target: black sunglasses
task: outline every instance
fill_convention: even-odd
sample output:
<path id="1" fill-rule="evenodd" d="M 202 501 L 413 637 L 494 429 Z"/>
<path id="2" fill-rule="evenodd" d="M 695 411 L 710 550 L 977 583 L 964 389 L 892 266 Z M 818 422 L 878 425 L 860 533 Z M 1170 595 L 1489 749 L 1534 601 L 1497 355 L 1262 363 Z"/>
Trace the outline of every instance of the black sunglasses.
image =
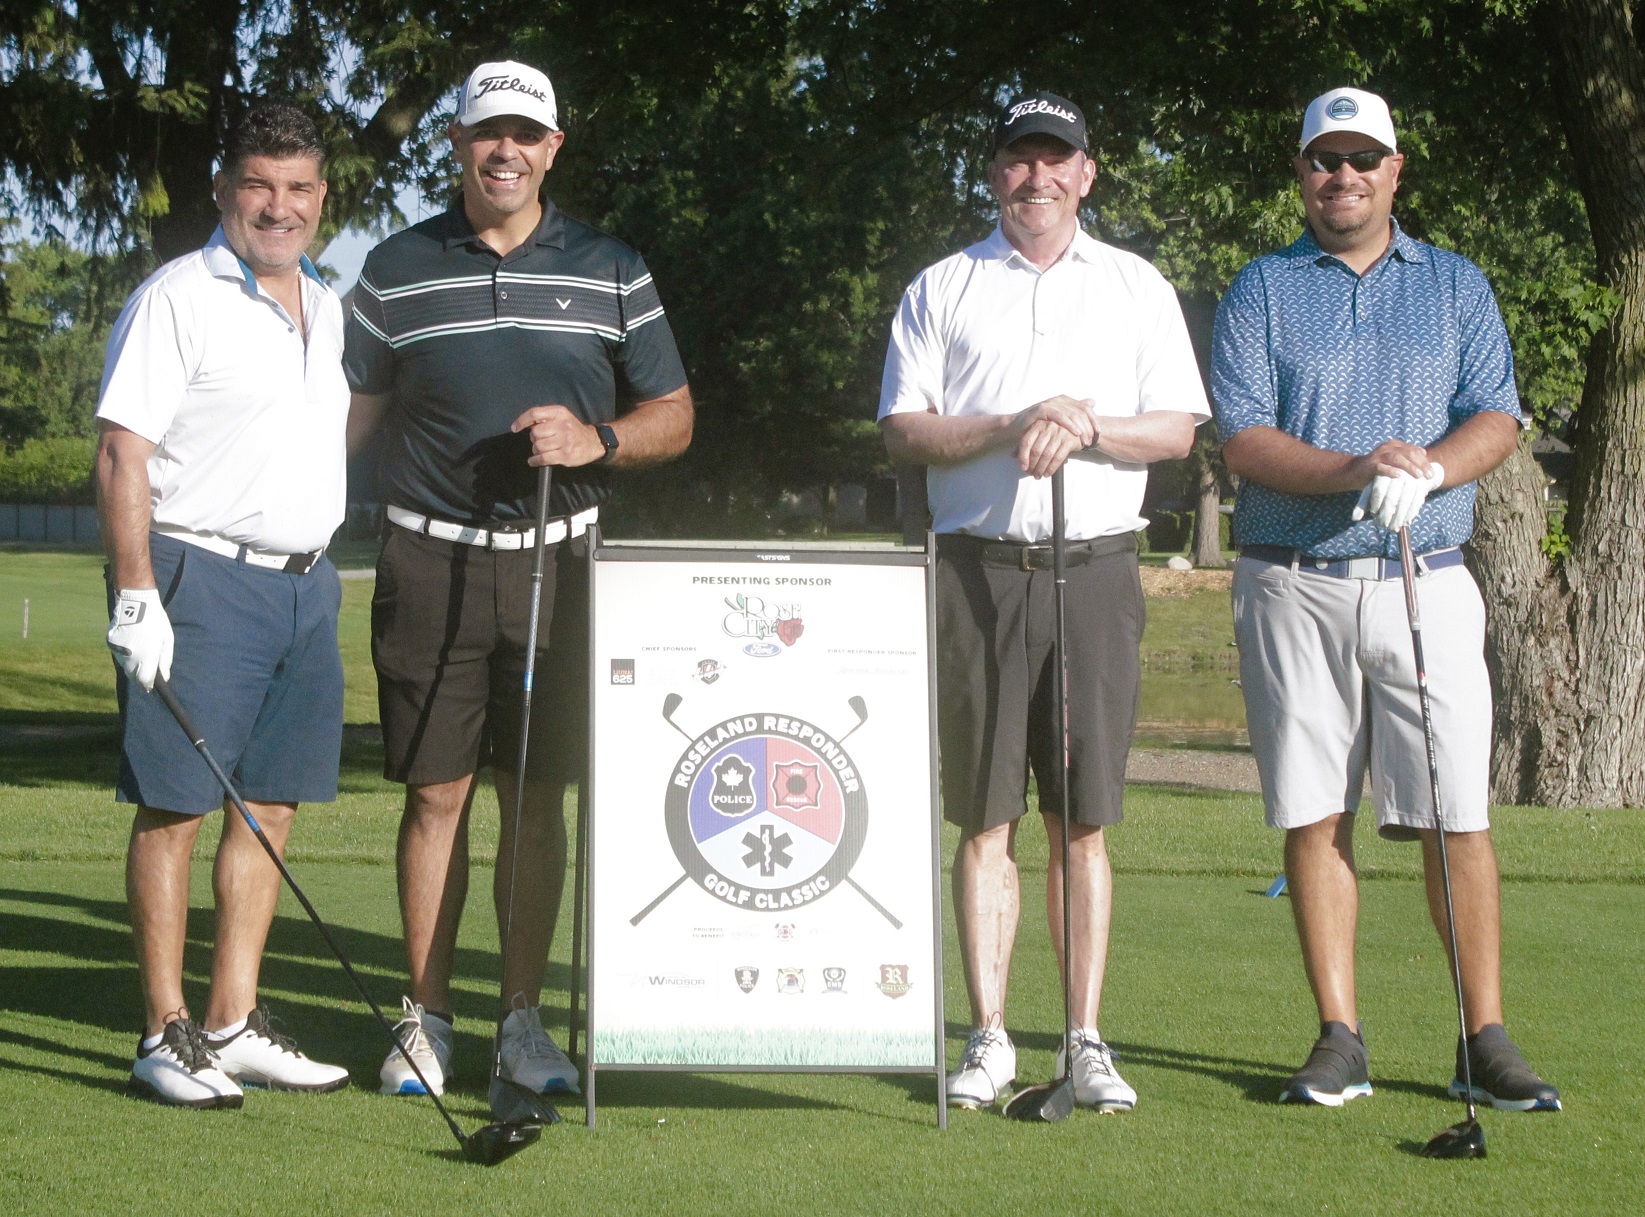
<path id="1" fill-rule="evenodd" d="M 1309 165 L 1317 172 L 1333 176 L 1345 162 L 1358 172 L 1369 172 L 1378 168 L 1386 157 L 1395 154 L 1383 149 L 1375 149 L 1345 153 L 1319 151 L 1305 154 Z"/>

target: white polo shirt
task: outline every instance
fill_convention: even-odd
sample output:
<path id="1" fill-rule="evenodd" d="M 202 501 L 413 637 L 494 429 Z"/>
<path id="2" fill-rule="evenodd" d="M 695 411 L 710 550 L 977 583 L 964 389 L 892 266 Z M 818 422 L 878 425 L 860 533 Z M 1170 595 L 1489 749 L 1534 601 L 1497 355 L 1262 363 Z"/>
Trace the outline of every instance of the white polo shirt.
<path id="1" fill-rule="evenodd" d="M 203 249 L 169 262 L 147 279 L 126 302 L 109 338 L 97 417 L 119 424 L 157 445 L 148 462 L 153 530 L 187 539 L 216 538 L 275 553 L 311 552 L 325 546 L 344 517 L 346 500 L 345 431 L 350 394 L 342 368 L 343 318 L 340 301 L 304 258 L 301 280 L 308 338 L 231 249 L 220 227 Z"/>
<path id="2" fill-rule="evenodd" d="M 879 416 L 932 410 L 944 416 L 1009 415 L 1059 394 L 1095 401 L 1098 416 L 1133 416 L 1157 409 L 1186 412 L 1202 423 L 1211 412 L 1174 289 L 1147 261 L 1078 233 L 1061 259 L 1043 272 L 1014 249 L 997 227 L 989 238 L 924 270 L 907 290 L 894 321 L 882 383 Z M 1048 540 L 1052 530 L 1050 481 L 1022 473 L 1012 449 L 992 451 L 961 465 L 928 469 L 928 491 L 936 531 L 1026 542 Z M 1078 540 L 1135 531 L 1147 525 L 1139 513 L 1146 485 L 1146 465 L 1121 463 L 1098 452 L 1085 452 L 1068 462 L 1065 476 L 1069 538 Z"/>

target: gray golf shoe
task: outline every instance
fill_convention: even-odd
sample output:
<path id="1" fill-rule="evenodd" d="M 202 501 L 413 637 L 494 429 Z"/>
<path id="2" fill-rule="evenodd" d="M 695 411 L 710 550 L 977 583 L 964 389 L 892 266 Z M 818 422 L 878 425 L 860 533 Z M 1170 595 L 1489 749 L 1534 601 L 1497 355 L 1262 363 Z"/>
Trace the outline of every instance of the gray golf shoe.
<path id="1" fill-rule="evenodd" d="M 1321 1033 L 1303 1067 L 1288 1081 L 1279 1098 L 1280 1103 L 1299 1103 L 1339 1107 L 1352 1099 L 1372 1094 L 1368 1073 L 1368 1055 L 1362 1036 L 1342 1022 L 1330 1021 L 1321 1024 Z"/>
<path id="2" fill-rule="evenodd" d="M 1524 1111 L 1560 1111 L 1562 1106 L 1558 1090 L 1535 1074 L 1500 1024 L 1490 1024 L 1465 1041 L 1471 1066 L 1472 1098 L 1475 1103 L 1487 1103 L 1499 1110 Z M 1463 1042 L 1459 1036 L 1455 1076 L 1448 1089 L 1453 1098 L 1463 1098 L 1466 1090 L 1464 1082 Z"/>

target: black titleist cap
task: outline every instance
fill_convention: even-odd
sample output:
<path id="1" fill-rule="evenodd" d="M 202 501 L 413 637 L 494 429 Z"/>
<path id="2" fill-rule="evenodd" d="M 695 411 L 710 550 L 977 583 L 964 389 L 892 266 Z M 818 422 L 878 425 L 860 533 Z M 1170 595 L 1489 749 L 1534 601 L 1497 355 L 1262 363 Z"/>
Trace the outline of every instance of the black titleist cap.
<path id="1" fill-rule="evenodd" d="M 1051 93 L 1041 91 L 1014 98 L 1002 111 L 995 126 L 993 147 L 996 151 L 1027 135 L 1040 134 L 1052 136 L 1082 151 L 1087 150 L 1086 123 L 1082 111 L 1073 102 Z"/>

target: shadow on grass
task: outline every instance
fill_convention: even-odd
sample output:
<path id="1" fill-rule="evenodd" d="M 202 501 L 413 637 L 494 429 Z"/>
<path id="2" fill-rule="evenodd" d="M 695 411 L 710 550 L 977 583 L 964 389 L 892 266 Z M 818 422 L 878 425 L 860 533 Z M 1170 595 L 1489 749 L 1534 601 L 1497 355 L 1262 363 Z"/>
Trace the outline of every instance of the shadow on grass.
<path id="1" fill-rule="evenodd" d="M 0 784 L 31 788 L 73 783 L 112 788 L 117 778 L 121 747 L 119 715 L 99 713 L 0 711 Z M 344 729 L 339 778 L 340 792 L 351 793 L 389 788 L 382 778 L 383 754 L 380 731 L 376 724 L 348 724 Z"/>
<path id="2" fill-rule="evenodd" d="M 0 901 L 11 906 L 0 911 L 0 951 L 54 955 L 58 960 L 7 967 L 0 1010 L 86 1027 L 122 1037 L 139 1031 L 143 1009 L 125 902 L 16 888 L 0 888 Z M 271 928 L 261 969 L 260 988 L 272 997 L 275 1015 L 314 1058 L 344 1063 L 358 1079 L 374 1079 L 390 1039 L 370 1014 L 311 922 L 304 916 L 277 915 Z M 399 934 L 384 934 L 328 922 L 334 936 L 391 1022 L 399 1018 L 404 962 Z M 456 1016 L 490 1025 L 497 1015 L 495 951 L 459 948 L 453 992 Z M 185 994 L 197 1016 L 205 1011 L 216 917 L 210 908 L 190 908 L 184 955 Z M 0 1041 L 62 1057 L 81 1057 L 102 1068 L 111 1058 L 74 1045 L 7 1032 Z M 457 1056 L 477 1076 L 491 1054 L 490 1034 L 458 1031 Z M 568 964 L 551 962 L 546 987 L 566 993 L 571 978 Z M 65 1072 L 60 1075 L 100 1089 L 109 1085 L 107 1075 Z M 544 1005 L 544 1019 L 552 1026 L 566 1021 L 568 1008 Z M 0 1069 L 43 1069 L 0 1058 Z"/>
<path id="3" fill-rule="evenodd" d="M 676 1072 L 609 1071 L 599 1073 L 597 1081 L 597 1108 L 648 1108 L 770 1110 L 785 1109 L 856 1110 L 856 1106 L 813 1097 L 785 1094 L 757 1088 L 758 1083 L 744 1083 L 731 1079 L 734 1075 Z M 574 1097 L 559 1102 L 563 1109 L 578 1100 Z"/>

